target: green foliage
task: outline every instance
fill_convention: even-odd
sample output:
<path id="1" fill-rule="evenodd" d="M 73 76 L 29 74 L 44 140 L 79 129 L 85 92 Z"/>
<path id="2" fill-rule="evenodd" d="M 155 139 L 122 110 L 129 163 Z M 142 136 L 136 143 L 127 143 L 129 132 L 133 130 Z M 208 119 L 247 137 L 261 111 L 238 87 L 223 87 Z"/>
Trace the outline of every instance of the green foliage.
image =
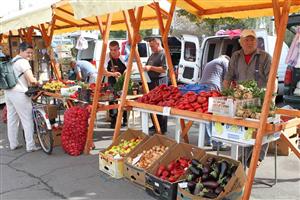
<path id="1" fill-rule="evenodd" d="M 110 39 L 117 39 L 126 38 L 126 31 L 111 31 L 110 34 Z"/>
<path id="2" fill-rule="evenodd" d="M 234 94 L 234 89 L 230 87 L 231 88 L 223 88 L 221 93 L 223 97 L 224 96 L 232 96 L 233 98 Z"/>
<path id="3" fill-rule="evenodd" d="M 141 30 L 140 33 L 141 37 L 144 38 L 148 36 L 151 36 L 152 34 L 152 29 L 144 29 L 146 30 Z"/>
<path id="4" fill-rule="evenodd" d="M 256 21 L 257 20 L 252 18 L 244 19 L 238 19 L 231 17 L 222 18 L 216 19 L 203 19 L 192 14 L 182 9 L 181 9 L 177 11 L 177 15 L 180 17 L 184 16 L 201 28 L 203 31 L 202 35 L 203 34 L 210 35 L 214 35 L 218 30 L 223 29 L 238 29 L 251 28 L 255 28 Z"/>
<path id="5" fill-rule="evenodd" d="M 125 75 L 124 74 L 120 76 L 115 84 L 114 84 L 113 88 L 115 92 L 118 92 L 123 90 L 123 86 L 125 78 Z M 133 83 L 131 79 L 129 80 L 128 89 L 128 94 L 132 94 Z"/>

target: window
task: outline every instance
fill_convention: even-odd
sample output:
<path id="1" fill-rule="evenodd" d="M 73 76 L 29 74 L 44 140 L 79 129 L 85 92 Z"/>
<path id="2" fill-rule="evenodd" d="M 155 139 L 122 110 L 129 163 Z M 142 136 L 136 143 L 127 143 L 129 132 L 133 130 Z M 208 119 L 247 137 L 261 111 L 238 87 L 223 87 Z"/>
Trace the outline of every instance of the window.
<path id="1" fill-rule="evenodd" d="M 212 44 L 209 44 L 208 54 L 207 59 L 207 63 L 214 59 L 214 56 L 216 45 L 215 43 L 210 43 Z"/>
<path id="2" fill-rule="evenodd" d="M 189 42 L 185 42 L 184 49 L 184 58 L 186 61 L 195 62 L 196 58 L 196 47 L 195 43 Z"/>
<path id="3" fill-rule="evenodd" d="M 138 43 L 138 50 L 140 57 L 147 57 L 147 44 L 145 43 Z"/>
<path id="4" fill-rule="evenodd" d="M 262 50 L 265 50 L 265 46 L 263 38 L 257 38 L 257 47 Z"/>

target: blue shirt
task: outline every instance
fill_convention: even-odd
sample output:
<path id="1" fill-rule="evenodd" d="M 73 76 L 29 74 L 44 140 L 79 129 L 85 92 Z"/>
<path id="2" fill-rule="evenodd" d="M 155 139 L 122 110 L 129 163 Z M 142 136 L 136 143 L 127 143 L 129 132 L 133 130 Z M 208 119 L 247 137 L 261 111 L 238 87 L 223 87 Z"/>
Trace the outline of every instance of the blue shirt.
<path id="1" fill-rule="evenodd" d="M 222 83 L 224 79 L 224 78 L 226 71 L 227 73 L 229 60 L 222 56 L 213 60 L 206 64 L 203 71 L 201 81 L 200 79 L 200 84 L 210 84 L 214 87 L 213 88 L 220 91 L 222 87 Z"/>
<path id="2" fill-rule="evenodd" d="M 78 60 L 80 61 L 76 61 L 76 64 L 74 70 L 76 73 L 81 72 L 82 78 L 82 79 L 87 80 L 88 77 L 92 74 L 97 73 L 97 71 L 95 67 L 89 62 L 84 60 Z"/>

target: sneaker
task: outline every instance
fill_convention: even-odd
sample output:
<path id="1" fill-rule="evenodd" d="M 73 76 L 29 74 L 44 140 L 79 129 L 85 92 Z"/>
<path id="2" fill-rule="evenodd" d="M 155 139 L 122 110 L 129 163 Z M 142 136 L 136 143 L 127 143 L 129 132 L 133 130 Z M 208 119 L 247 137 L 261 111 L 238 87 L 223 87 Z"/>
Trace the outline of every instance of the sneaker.
<path id="1" fill-rule="evenodd" d="M 29 153 L 40 150 L 42 148 L 40 147 L 35 147 L 37 146 L 33 147 L 32 149 L 26 151 Z"/>
<path id="2" fill-rule="evenodd" d="M 20 144 L 15 147 L 10 150 L 15 150 L 19 149 L 23 147 L 24 146 Z"/>

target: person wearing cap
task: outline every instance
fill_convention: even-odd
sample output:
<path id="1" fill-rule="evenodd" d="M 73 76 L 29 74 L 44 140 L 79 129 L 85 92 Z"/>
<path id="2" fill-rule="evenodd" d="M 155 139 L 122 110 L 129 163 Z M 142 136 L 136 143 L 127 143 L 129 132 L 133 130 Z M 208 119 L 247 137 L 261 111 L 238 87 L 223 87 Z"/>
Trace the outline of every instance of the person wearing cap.
<path id="1" fill-rule="evenodd" d="M 234 52 L 229 62 L 228 70 L 225 76 L 223 83 L 223 87 L 226 88 L 231 87 L 233 82 L 245 81 L 250 80 L 255 80 L 260 88 L 265 88 L 267 84 L 271 63 L 272 58 L 268 53 L 262 50 L 257 47 L 257 37 L 255 31 L 250 29 L 246 29 L 241 32 L 240 37 L 240 44 L 242 48 L 238 51 Z M 245 156 L 248 166 L 249 166 L 252 154 L 253 147 L 245 148 Z M 263 160 L 267 152 L 268 147 L 268 143 L 263 145 L 261 150 L 258 165 Z M 276 79 L 274 91 L 277 92 L 277 81 Z"/>

